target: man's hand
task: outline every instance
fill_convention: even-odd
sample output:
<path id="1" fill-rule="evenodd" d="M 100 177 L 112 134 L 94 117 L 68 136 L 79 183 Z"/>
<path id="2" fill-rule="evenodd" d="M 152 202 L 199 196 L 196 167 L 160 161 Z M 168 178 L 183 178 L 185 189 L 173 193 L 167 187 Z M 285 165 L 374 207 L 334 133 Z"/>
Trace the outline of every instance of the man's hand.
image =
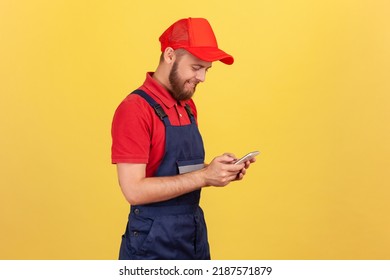
<path id="1" fill-rule="evenodd" d="M 250 166 L 250 165 L 256 161 L 256 158 L 252 158 L 252 159 L 245 162 L 244 163 L 244 169 L 243 167 L 239 174 L 237 174 L 237 176 L 236 180 L 242 180 L 246 173 L 246 171 Z"/>
<path id="2" fill-rule="evenodd" d="M 238 159 L 232 153 L 226 153 L 221 156 L 214 158 L 209 165 L 202 170 L 204 172 L 205 184 L 207 186 L 225 186 L 231 182 L 237 180 L 241 180 L 246 173 L 246 169 L 249 168 L 250 164 L 255 161 L 254 159 L 241 164 L 235 165 L 234 162 Z"/>

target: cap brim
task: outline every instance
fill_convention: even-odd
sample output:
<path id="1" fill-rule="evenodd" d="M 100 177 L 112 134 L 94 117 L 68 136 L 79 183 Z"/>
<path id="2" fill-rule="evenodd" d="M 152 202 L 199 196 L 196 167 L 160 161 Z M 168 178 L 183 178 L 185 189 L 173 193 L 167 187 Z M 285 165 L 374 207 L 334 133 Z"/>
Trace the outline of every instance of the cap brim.
<path id="1" fill-rule="evenodd" d="M 214 47 L 184 47 L 184 50 L 185 49 L 193 55 L 200 59 L 204 61 L 210 62 L 219 61 L 228 65 L 230 65 L 234 63 L 234 57 L 230 55 L 219 49 Z"/>

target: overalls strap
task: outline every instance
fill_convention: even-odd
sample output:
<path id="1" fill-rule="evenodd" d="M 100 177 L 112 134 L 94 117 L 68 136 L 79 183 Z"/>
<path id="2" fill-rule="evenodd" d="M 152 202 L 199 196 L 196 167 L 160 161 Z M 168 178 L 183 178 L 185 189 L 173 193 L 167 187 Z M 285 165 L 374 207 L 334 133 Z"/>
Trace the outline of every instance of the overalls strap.
<path id="1" fill-rule="evenodd" d="M 194 114 L 193 113 L 189 105 L 186 103 L 185 106 L 185 110 L 186 110 L 191 122 L 192 123 L 196 123 L 195 120 Z"/>
<path id="2" fill-rule="evenodd" d="M 143 91 L 138 89 L 138 90 L 133 91 L 132 94 L 136 94 L 140 96 L 146 100 L 155 111 L 158 116 L 164 123 L 167 126 L 171 125 L 168 117 L 161 105 L 156 102 L 153 98 Z"/>
<path id="3" fill-rule="evenodd" d="M 142 90 L 138 89 L 134 91 L 133 90 L 132 94 L 136 94 L 142 97 L 149 103 L 151 107 L 153 107 L 155 111 L 159 118 L 163 121 L 165 125 L 170 125 L 170 122 L 167 115 L 164 110 L 159 103 L 156 102 L 152 97 Z M 185 107 L 185 109 L 187 113 L 191 123 L 194 124 L 196 123 L 194 115 L 189 105 L 186 102 Z"/>

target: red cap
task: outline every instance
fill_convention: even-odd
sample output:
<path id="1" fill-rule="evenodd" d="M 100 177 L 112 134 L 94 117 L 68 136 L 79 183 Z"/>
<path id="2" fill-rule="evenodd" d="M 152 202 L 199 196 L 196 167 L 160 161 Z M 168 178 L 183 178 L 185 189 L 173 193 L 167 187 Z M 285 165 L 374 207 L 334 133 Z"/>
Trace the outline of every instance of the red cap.
<path id="1" fill-rule="evenodd" d="M 173 24 L 160 36 L 159 40 L 161 43 L 161 50 L 163 53 L 168 46 L 174 49 L 183 48 L 201 60 L 209 62 L 218 61 L 218 60 L 229 65 L 233 64 L 234 58 L 230 55 L 219 49 L 215 35 L 208 21 L 203 18 L 189 18 L 187 19 L 181 19 Z"/>

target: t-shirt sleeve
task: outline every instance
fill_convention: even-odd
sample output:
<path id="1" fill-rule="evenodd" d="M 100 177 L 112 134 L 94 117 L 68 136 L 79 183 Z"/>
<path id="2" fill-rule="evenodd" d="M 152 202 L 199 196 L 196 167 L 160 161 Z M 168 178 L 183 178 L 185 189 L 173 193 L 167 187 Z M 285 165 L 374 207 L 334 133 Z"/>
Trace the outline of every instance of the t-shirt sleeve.
<path id="1" fill-rule="evenodd" d="M 130 95 L 123 101 L 121 103 L 116 110 L 113 118 L 111 134 L 112 138 L 111 157 L 112 163 L 148 163 L 151 140 L 150 134 L 151 132 L 151 124 L 152 120 L 150 114 L 150 107 L 141 97 L 134 95 Z"/>

